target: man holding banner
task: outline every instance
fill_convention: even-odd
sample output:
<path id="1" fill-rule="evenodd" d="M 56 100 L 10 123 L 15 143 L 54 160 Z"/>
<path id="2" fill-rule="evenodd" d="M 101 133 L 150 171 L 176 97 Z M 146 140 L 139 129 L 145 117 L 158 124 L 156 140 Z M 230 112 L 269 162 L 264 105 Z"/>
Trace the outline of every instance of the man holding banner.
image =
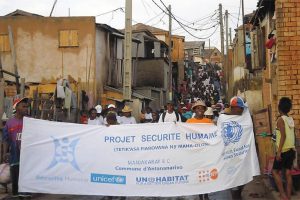
<path id="1" fill-rule="evenodd" d="M 197 103 L 196 101 L 192 107 L 192 109 L 195 114 L 195 116 L 194 117 L 187 120 L 187 123 L 212 123 L 212 120 L 208 118 L 204 117 L 204 114 L 207 109 L 207 108 L 206 104 L 202 101 L 197 101 Z"/>
<path id="2" fill-rule="evenodd" d="M 19 98 L 14 101 L 13 108 L 16 111 L 15 116 L 8 120 L 4 128 L 3 133 L 3 140 L 5 143 L 4 147 L 4 151 L 9 151 L 10 155 L 9 161 L 10 165 L 11 178 L 12 182 L 12 198 L 26 197 L 30 197 L 30 195 L 28 195 L 20 194 L 18 189 L 19 175 L 19 164 L 20 158 L 21 140 L 23 125 L 23 119 L 28 113 L 28 98 Z"/>
<path id="3" fill-rule="evenodd" d="M 20 164 L 20 191 L 25 192 L 57 194 L 120 196 L 139 197 L 143 196 L 156 197 L 170 197 L 196 195 L 210 193 L 227 190 L 247 183 L 253 180 L 253 176 L 259 175 L 259 169 L 253 132 L 253 126 L 249 112 L 245 109 L 242 115 L 222 115 L 219 120 L 217 126 L 211 123 L 154 123 L 122 125 L 105 127 L 89 126 L 79 124 L 61 123 L 28 118 L 24 118 L 24 123 Z"/>

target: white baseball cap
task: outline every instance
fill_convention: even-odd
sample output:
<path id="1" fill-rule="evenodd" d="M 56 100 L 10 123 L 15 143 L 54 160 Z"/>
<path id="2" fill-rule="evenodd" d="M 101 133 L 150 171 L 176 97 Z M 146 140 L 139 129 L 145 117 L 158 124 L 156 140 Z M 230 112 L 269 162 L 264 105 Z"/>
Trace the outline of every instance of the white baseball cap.
<path id="1" fill-rule="evenodd" d="M 102 106 L 101 105 L 97 105 L 96 107 L 95 105 L 95 109 L 96 109 L 98 114 L 102 112 Z"/>
<path id="2" fill-rule="evenodd" d="M 109 104 L 108 106 L 108 110 L 110 108 L 116 108 L 114 104 Z"/>
<path id="3" fill-rule="evenodd" d="M 207 107 L 207 109 L 204 114 L 204 115 L 211 116 L 213 115 L 213 109 L 211 107 Z"/>

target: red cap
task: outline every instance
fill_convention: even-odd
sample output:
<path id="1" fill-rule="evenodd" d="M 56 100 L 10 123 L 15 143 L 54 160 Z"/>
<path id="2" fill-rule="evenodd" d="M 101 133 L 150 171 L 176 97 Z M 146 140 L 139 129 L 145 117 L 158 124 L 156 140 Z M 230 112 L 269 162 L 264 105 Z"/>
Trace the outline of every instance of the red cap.
<path id="1" fill-rule="evenodd" d="M 14 100 L 13 105 L 13 109 L 16 109 L 16 107 L 20 102 L 24 101 L 28 101 L 28 98 L 24 97 L 25 98 L 18 98 Z"/>

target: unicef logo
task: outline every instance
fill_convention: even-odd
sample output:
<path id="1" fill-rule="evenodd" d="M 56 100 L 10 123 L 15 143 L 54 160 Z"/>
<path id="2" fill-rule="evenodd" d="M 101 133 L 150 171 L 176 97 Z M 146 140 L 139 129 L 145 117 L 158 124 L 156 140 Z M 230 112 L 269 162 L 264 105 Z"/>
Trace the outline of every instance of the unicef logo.
<path id="1" fill-rule="evenodd" d="M 222 125 L 222 136 L 225 146 L 229 145 L 231 143 L 235 143 L 239 142 L 240 139 L 242 135 L 243 129 L 240 124 L 239 124 L 235 121 L 231 121 L 229 122 L 224 122 Z"/>
<path id="2" fill-rule="evenodd" d="M 51 163 L 50 164 L 47 169 L 50 169 L 57 165 L 58 163 L 67 164 L 71 164 L 72 167 L 77 170 L 80 171 L 80 170 L 75 158 L 75 150 L 77 145 L 79 141 L 79 139 L 68 140 L 70 139 L 68 138 L 57 139 L 53 137 L 52 136 L 53 142 L 55 147 L 54 156 Z"/>

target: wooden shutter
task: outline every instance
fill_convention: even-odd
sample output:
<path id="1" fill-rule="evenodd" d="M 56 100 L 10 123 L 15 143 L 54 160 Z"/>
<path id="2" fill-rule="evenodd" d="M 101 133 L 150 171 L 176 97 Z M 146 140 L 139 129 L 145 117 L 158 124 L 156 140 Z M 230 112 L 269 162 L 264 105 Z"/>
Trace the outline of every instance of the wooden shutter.
<path id="1" fill-rule="evenodd" d="M 2 34 L 4 35 L 0 35 L 0 51 L 2 52 L 6 52 L 10 51 L 9 37 L 8 34 Z"/>
<path id="2" fill-rule="evenodd" d="M 59 46 L 62 47 L 77 47 L 79 46 L 78 37 L 78 30 L 63 30 L 59 32 Z"/>

